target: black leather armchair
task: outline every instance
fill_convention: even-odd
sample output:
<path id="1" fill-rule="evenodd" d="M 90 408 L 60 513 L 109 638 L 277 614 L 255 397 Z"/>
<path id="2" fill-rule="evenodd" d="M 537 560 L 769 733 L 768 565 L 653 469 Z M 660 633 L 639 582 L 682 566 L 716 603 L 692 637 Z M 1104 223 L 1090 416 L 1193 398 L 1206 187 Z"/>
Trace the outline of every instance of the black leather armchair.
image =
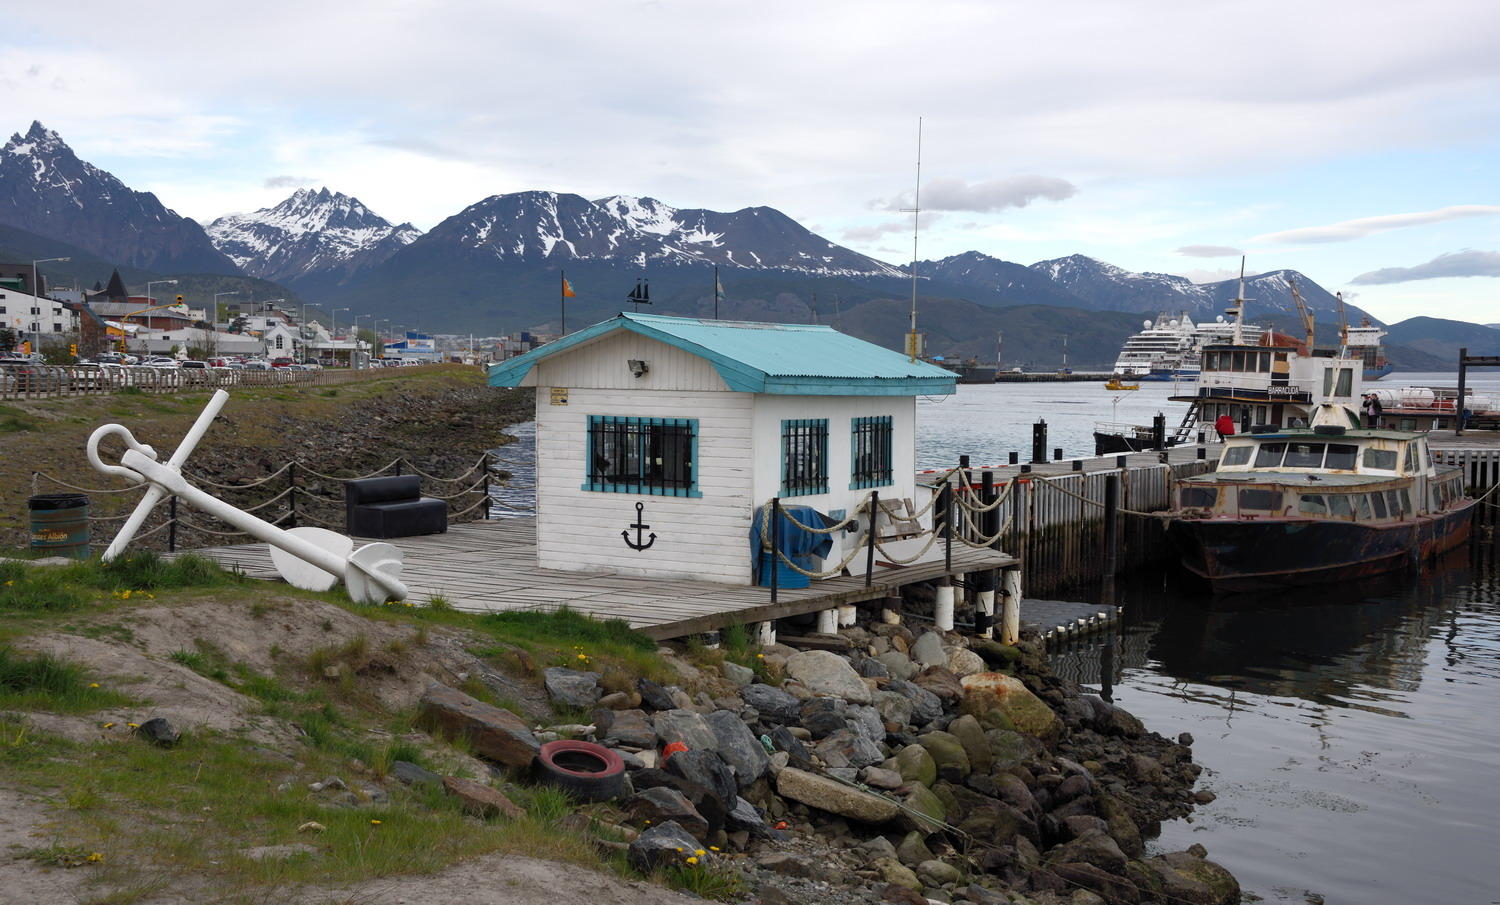
<path id="1" fill-rule="evenodd" d="M 361 479 L 344 482 L 346 501 L 346 530 L 351 536 L 373 538 L 394 538 L 447 532 L 447 505 L 443 500 L 421 497 L 419 478 L 413 475 Z"/>

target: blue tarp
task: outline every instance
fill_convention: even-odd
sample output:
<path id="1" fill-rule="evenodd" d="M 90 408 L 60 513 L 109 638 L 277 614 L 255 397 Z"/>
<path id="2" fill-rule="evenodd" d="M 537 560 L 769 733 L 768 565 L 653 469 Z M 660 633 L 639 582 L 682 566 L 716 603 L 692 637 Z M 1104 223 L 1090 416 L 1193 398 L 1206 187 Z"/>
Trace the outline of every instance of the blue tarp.
<path id="1" fill-rule="evenodd" d="M 803 569 L 814 570 L 815 561 L 826 555 L 832 548 L 831 535 L 806 531 L 793 523 L 792 518 L 803 524 L 823 527 L 837 522 L 808 506 L 782 504 L 779 522 L 779 544 L 781 552 Z M 756 582 L 762 585 L 769 585 L 769 573 L 766 569 L 771 555 L 761 549 L 761 530 L 764 519 L 761 509 L 757 509 L 750 533 L 750 549 L 755 566 Z M 782 587 L 807 587 L 810 583 L 808 578 L 788 568 L 778 559 L 777 563 L 781 570 L 777 584 Z"/>

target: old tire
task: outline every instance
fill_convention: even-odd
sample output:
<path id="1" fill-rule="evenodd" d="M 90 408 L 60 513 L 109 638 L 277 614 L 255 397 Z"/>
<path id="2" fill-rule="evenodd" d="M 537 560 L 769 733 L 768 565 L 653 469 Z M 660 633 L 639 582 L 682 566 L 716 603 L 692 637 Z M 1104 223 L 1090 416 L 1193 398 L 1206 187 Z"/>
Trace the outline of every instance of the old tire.
<path id="1" fill-rule="evenodd" d="M 573 740 L 560 740 L 542 744 L 537 760 L 537 768 L 543 780 L 584 801 L 605 801 L 620 797 L 625 792 L 625 768 L 623 760 L 616 752 L 595 743 Z"/>

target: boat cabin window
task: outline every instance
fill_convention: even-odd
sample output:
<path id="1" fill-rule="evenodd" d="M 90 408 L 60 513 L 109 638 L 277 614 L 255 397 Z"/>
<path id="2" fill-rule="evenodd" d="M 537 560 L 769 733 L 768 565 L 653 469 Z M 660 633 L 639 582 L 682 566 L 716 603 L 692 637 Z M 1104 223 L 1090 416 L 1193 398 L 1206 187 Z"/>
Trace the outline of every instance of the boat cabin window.
<path id="1" fill-rule="evenodd" d="M 1397 465 L 1397 453 L 1392 450 L 1366 448 L 1363 453 L 1363 468 L 1394 471 Z"/>
<path id="2" fill-rule="evenodd" d="M 1238 495 L 1238 507 L 1241 512 L 1248 510 L 1271 512 L 1278 512 L 1282 506 L 1283 494 L 1279 491 L 1251 488 L 1241 488 Z"/>
<path id="3" fill-rule="evenodd" d="M 1185 509 L 1211 508 L 1216 504 L 1218 494 L 1216 488 L 1206 487 L 1184 487 L 1180 493 L 1180 499 L 1181 507 Z"/>
<path id="4" fill-rule="evenodd" d="M 1328 506 L 1331 514 L 1336 517 L 1353 518 L 1353 506 L 1351 494 L 1329 494 L 1327 498 Z"/>
<path id="5" fill-rule="evenodd" d="M 1384 492 L 1387 507 L 1391 516 L 1398 517 L 1404 516 L 1407 512 L 1406 508 L 1403 504 L 1403 500 L 1399 492 L 1392 490 Z"/>
<path id="6" fill-rule="evenodd" d="M 1407 443 L 1405 452 L 1404 465 L 1405 471 L 1409 473 L 1415 473 L 1418 469 L 1417 460 L 1415 452 L 1415 443 Z"/>
<path id="7" fill-rule="evenodd" d="M 1366 494 L 1359 494 L 1354 497 L 1357 512 L 1359 519 L 1367 521 L 1373 517 L 1370 495 Z"/>
<path id="8" fill-rule="evenodd" d="M 1346 397 L 1352 395 L 1353 368 L 1333 368 L 1324 369 L 1324 378 L 1323 393 L 1324 397 L 1331 396 Z"/>
<path id="9" fill-rule="evenodd" d="M 1300 514 L 1311 516 L 1327 516 L 1328 508 L 1323 496 L 1319 494 L 1301 494 L 1300 499 Z"/>
<path id="10" fill-rule="evenodd" d="M 1280 466 L 1287 447 L 1287 443 L 1281 442 L 1263 443 L 1259 445 L 1254 463 L 1256 468 L 1272 468 Z"/>
<path id="11" fill-rule="evenodd" d="M 1351 444 L 1329 444 L 1324 464 L 1325 468 L 1352 470 L 1356 468 L 1358 447 Z"/>
<path id="12" fill-rule="evenodd" d="M 1244 465 L 1250 462 L 1252 447 L 1247 445 L 1239 445 L 1226 448 L 1221 465 Z"/>
<path id="13" fill-rule="evenodd" d="M 1283 463 L 1284 467 L 1293 468 L 1321 467 L 1326 445 L 1322 443 L 1292 442 L 1287 445 L 1287 451 Z"/>
<path id="14" fill-rule="evenodd" d="M 1389 511 L 1387 507 L 1384 494 L 1378 492 L 1370 494 L 1371 501 L 1374 511 L 1375 517 L 1382 519 L 1388 517 Z"/>

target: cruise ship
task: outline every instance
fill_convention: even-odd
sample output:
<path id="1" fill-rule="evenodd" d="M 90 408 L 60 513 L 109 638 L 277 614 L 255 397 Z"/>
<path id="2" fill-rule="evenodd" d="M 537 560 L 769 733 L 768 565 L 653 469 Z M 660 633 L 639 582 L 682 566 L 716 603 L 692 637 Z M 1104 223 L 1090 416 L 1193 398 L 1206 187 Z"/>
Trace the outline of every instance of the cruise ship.
<path id="1" fill-rule="evenodd" d="M 1166 381 L 1181 378 L 1196 378 L 1200 372 L 1201 351 L 1205 345 L 1230 342 L 1234 334 L 1234 325 L 1221 316 L 1212 322 L 1196 323 L 1185 312 L 1175 318 L 1165 314 L 1144 322 L 1142 331 L 1128 338 L 1114 367 L 1114 374 L 1119 377 L 1139 380 Z M 1246 331 L 1255 331 L 1259 328 L 1246 326 Z"/>

